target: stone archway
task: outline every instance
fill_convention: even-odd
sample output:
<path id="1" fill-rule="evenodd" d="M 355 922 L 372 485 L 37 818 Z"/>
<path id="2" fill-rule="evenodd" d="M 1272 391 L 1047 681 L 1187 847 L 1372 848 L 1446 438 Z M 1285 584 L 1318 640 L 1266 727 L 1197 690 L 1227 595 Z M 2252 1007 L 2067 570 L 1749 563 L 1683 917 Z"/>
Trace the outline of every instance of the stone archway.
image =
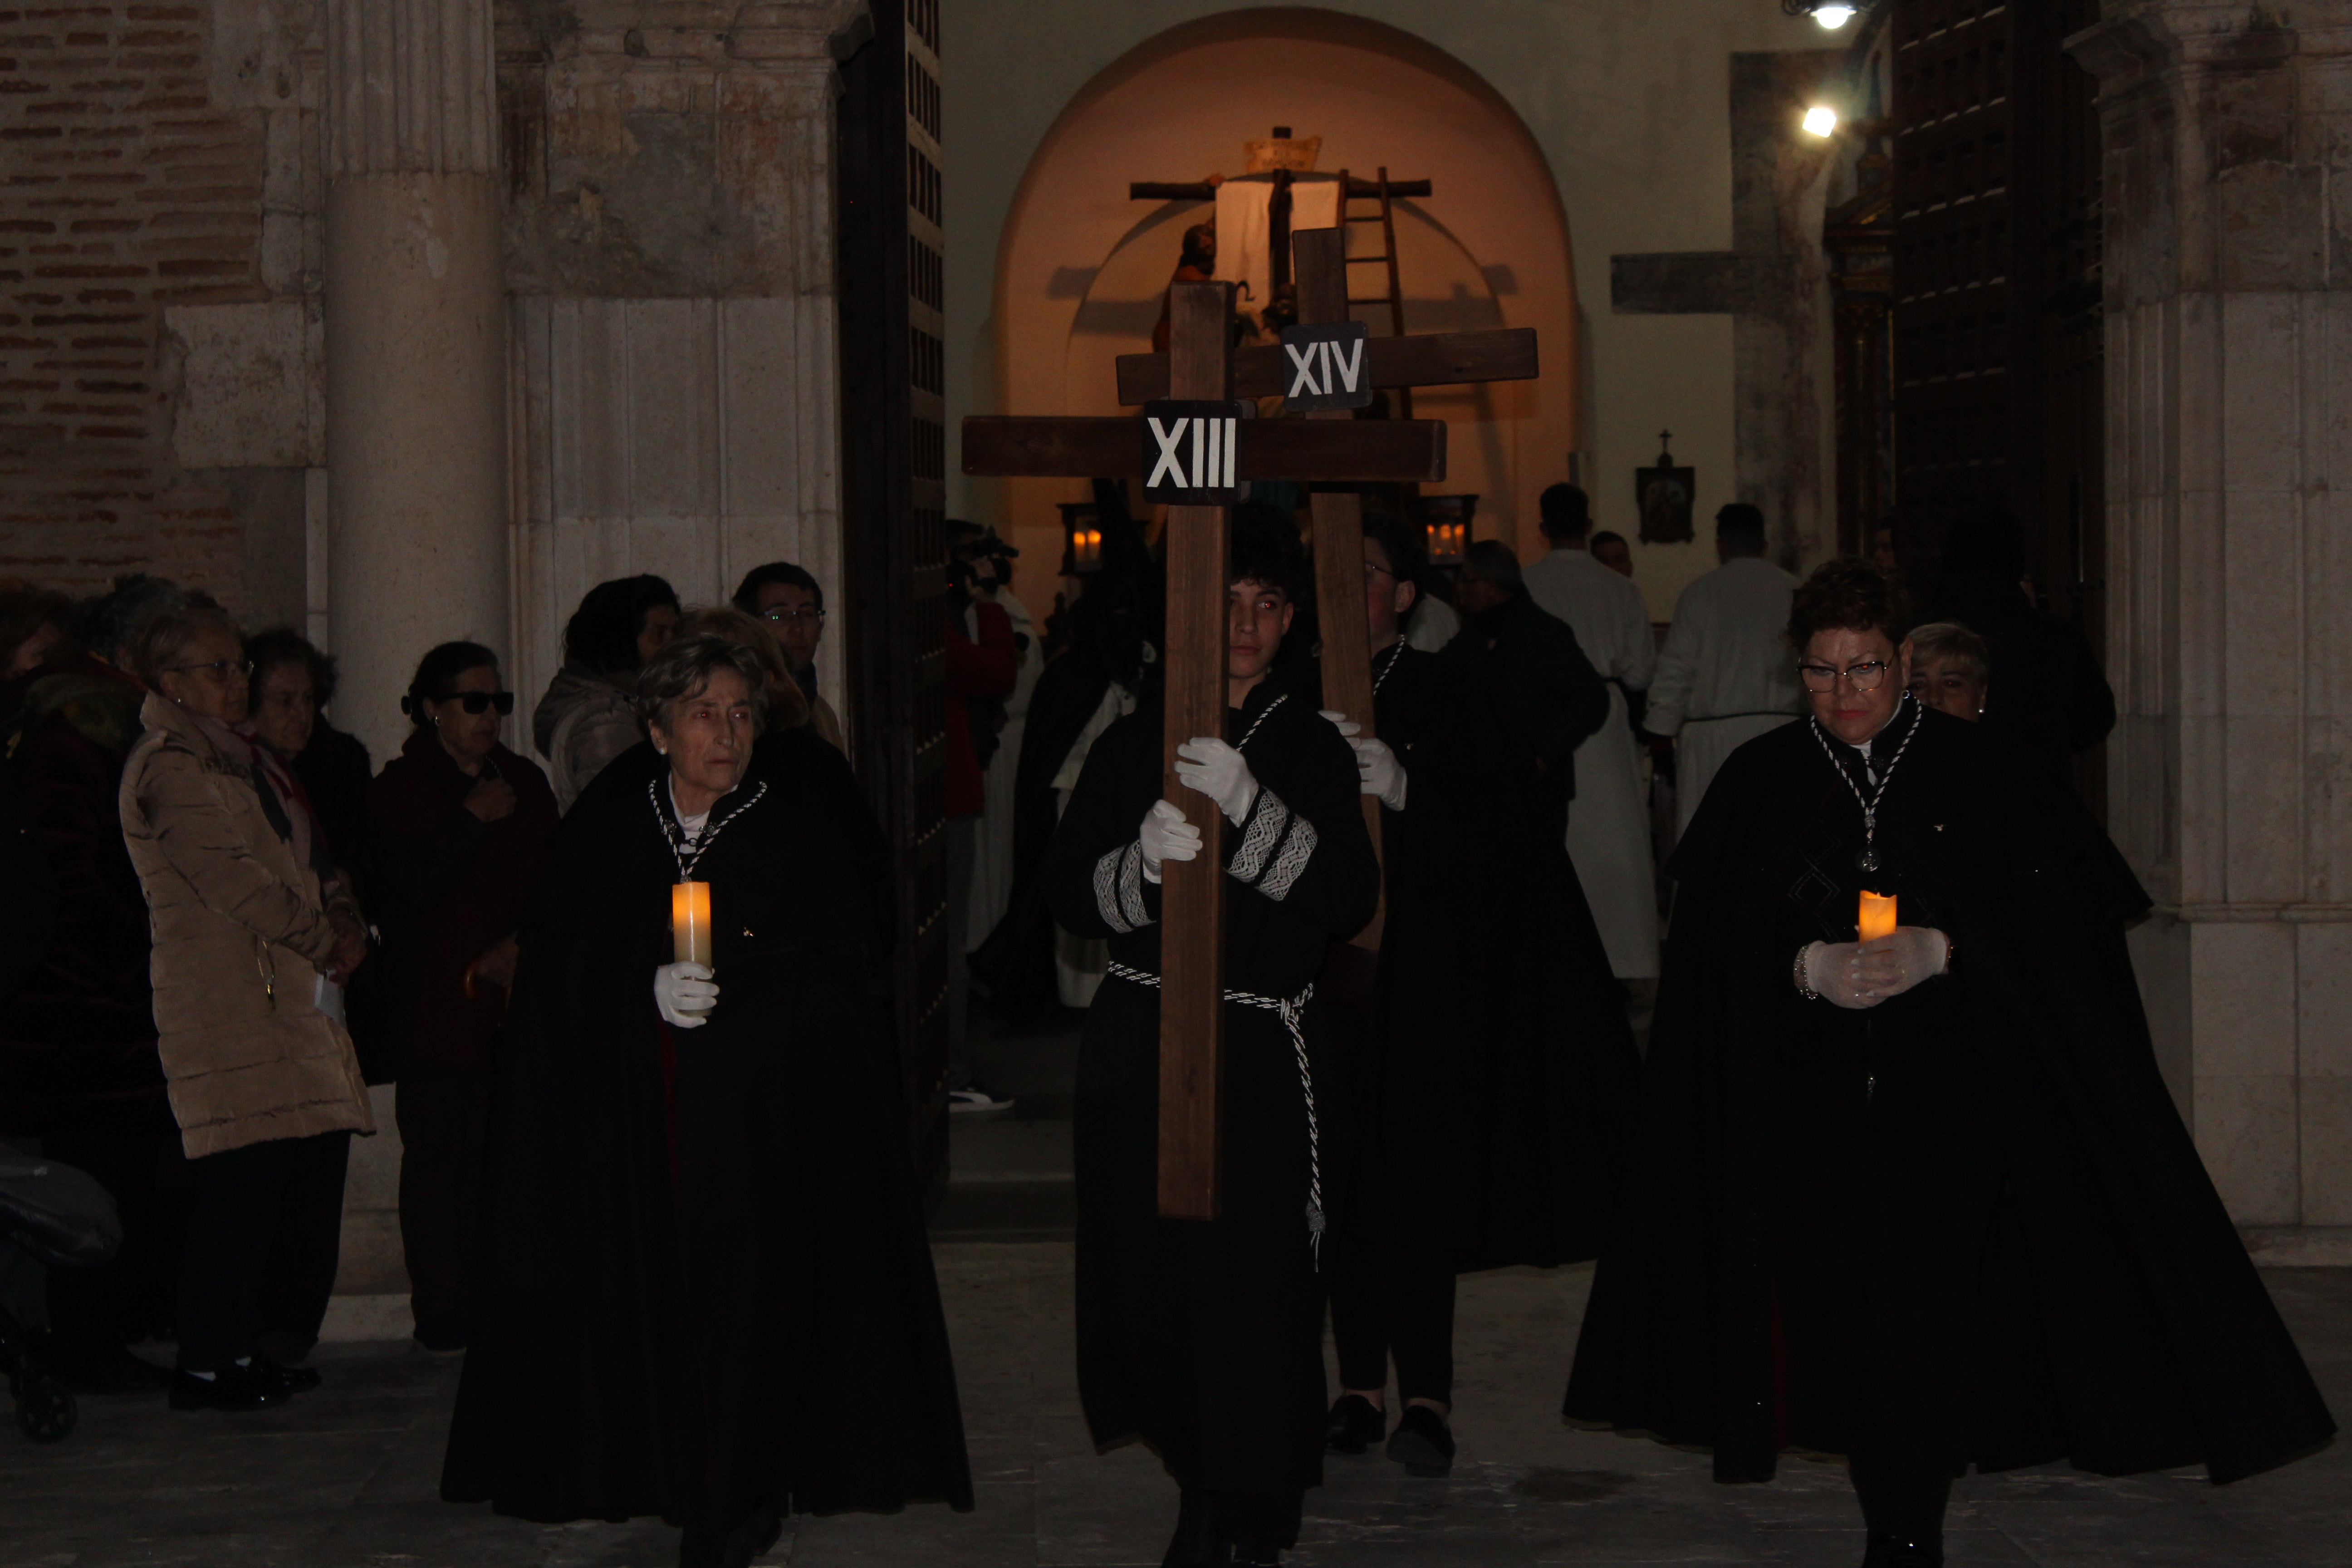
<path id="1" fill-rule="evenodd" d="M 1576 296 L 1566 218 L 1548 162 L 1514 110 L 1477 75 L 1449 55 L 1402 30 L 1324 10 L 1286 7 L 1228 13 L 1168 30 L 1114 61 L 1073 98 L 1034 153 L 1001 236 L 996 273 L 995 409 L 1021 413 L 1114 414 L 1113 362 L 1118 353 L 1145 352 L 1181 230 L 1201 205 L 1130 202 L 1127 185 L 1133 179 L 1188 180 L 1242 169 L 1242 142 L 1279 123 L 1324 139 L 1318 169 L 1432 179 L 1434 195 L 1396 210 L 1408 331 L 1528 325 L 1539 331 L 1544 375 L 1535 382 L 1417 393 L 1415 414 L 1451 423 L 1451 489 L 1480 493 L 1480 531 L 1538 552 L 1536 499 L 1580 444 Z M 999 480 L 993 515 L 1023 548 L 1028 593 L 1040 599 L 1060 551 L 1054 501 L 1079 499 L 1084 487 L 1061 481 Z M 1376 268 L 1363 268 L 1353 292 L 1369 295 Z M 1383 331 L 1386 311 L 1364 312 Z"/>

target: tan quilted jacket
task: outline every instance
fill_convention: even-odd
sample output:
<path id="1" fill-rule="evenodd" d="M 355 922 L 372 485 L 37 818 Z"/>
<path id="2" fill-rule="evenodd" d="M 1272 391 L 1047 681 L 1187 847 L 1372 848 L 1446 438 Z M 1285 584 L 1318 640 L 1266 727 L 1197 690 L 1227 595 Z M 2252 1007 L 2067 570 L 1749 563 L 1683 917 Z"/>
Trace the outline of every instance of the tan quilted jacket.
<path id="1" fill-rule="evenodd" d="M 191 1159 L 267 1141 L 341 1130 L 374 1131 L 366 1089 L 351 1040 L 315 1004 L 317 978 L 336 946 L 318 879 L 272 830 L 249 774 L 220 754 L 189 715 L 152 693 L 141 709 L 145 732 L 126 761 L 119 801 L 126 843 L 152 914 L 153 1007 L 170 1098 Z"/>

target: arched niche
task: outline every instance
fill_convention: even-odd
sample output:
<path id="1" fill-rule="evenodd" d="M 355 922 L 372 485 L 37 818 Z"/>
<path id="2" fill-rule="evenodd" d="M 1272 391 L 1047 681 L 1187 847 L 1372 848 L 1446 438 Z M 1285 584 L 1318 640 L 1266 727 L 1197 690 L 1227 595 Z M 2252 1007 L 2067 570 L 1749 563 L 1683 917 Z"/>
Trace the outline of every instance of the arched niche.
<path id="1" fill-rule="evenodd" d="M 1520 325 L 1538 329 L 1544 373 L 1538 381 L 1417 391 L 1415 415 L 1449 421 L 1450 473 L 1443 489 L 1480 493 L 1478 532 L 1539 552 L 1536 500 L 1580 444 L 1576 295 L 1565 215 L 1547 160 L 1511 106 L 1462 62 L 1406 31 L 1325 10 L 1283 6 L 1226 13 L 1162 32 L 1105 68 L 1066 105 L 1031 158 L 1000 238 L 996 275 L 994 411 L 1031 414 L 1116 414 L 1115 357 L 1146 351 L 1183 227 L 1205 215 L 1205 204 L 1133 202 L 1126 193 L 1133 179 L 1186 180 L 1242 171 L 1244 141 L 1279 124 L 1323 141 L 1318 170 L 1431 179 L 1433 196 L 1396 205 L 1408 332 Z M 995 480 L 993 515 L 1024 549 L 1022 584 L 1038 608 L 1050 599 L 1060 546 L 1055 502 L 1084 498 L 1081 481 Z M 1351 294 L 1385 292 L 1381 268 L 1352 268 Z M 1377 226 L 1357 226 L 1350 247 L 1357 255 L 1379 251 Z M 1385 309 L 1359 308 L 1376 331 L 1386 331 Z"/>

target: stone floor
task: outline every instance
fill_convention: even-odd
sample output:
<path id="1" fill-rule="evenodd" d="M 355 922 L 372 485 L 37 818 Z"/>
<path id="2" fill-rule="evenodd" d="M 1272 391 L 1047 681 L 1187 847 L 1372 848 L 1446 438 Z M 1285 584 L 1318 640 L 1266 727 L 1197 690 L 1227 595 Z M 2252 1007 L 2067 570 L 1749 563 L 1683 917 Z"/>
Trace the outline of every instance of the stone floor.
<path id="1" fill-rule="evenodd" d="M 193 1568 L 667 1568 L 675 1539 L 658 1525 L 535 1527 L 436 1500 L 435 1481 L 457 1363 L 400 1346 L 336 1346 L 321 1353 L 326 1386 L 281 1411 L 242 1416 L 172 1414 L 154 1397 L 88 1398 L 80 1429 L 62 1446 L 37 1447 L 0 1429 L 0 1568 L 179 1563 Z M 1553 1415 L 1590 1270 L 1493 1272 L 1465 1279 L 1461 1316 L 1460 1461 L 1449 1480 L 1414 1480 L 1377 1455 L 1332 1462 L 1293 1561 L 1304 1565 L 1759 1563 L 1849 1565 L 1859 1560 L 1859 1530 L 1841 1472 L 1800 1462 L 1772 1487 L 1715 1487 L 1701 1457 L 1561 1426 Z M 866 1568 L 953 1563 L 981 1568 L 1155 1563 L 1171 1520 L 1172 1491 L 1141 1449 L 1096 1456 L 1083 1438 L 1070 1367 L 1070 1247 L 1048 1242 L 942 1242 L 939 1259 L 966 1406 L 980 1506 L 966 1516 L 939 1509 L 799 1521 L 767 1563 Z M 2352 1448 L 2343 1447 L 2226 1489 L 2181 1475 L 2109 1481 L 2052 1469 L 1964 1481 L 1953 1517 L 1954 1565 L 2342 1564 L 2352 1562 Z M 2352 1269 L 2273 1272 L 2271 1286 L 2339 1410 L 2352 1409 Z"/>
<path id="2" fill-rule="evenodd" d="M 242 1416 L 172 1414 L 156 1396 L 85 1399 L 82 1428 L 62 1446 L 37 1447 L 0 1424 L 0 1568 L 92 1568 L 161 1563 L 215 1568 L 668 1568 L 676 1538 L 657 1524 L 536 1527 L 437 1500 L 435 1485 L 458 1364 L 395 1343 L 324 1348 L 325 1387 L 281 1411 Z M 1083 1436 L 1072 1370 L 1068 1090 L 1076 1041 L 1066 1032 L 979 1042 L 973 1065 L 984 1083 L 1018 1100 L 1010 1115 L 955 1126 L 951 1183 L 934 1233 L 965 1407 L 979 1507 L 799 1521 L 766 1562 L 817 1568 L 1061 1568 L 1156 1563 L 1172 1521 L 1173 1490 L 1142 1449 L 1096 1456 Z M 1794 1462 L 1771 1487 L 1716 1487 L 1704 1457 L 1562 1426 L 1556 1412 L 1591 1272 L 1504 1270 L 1465 1278 L 1458 1329 L 1460 1460 L 1448 1480 L 1413 1480 L 1378 1455 L 1331 1461 L 1293 1561 L 1306 1568 L 1431 1568 L 1455 1563 L 1769 1563 L 1849 1568 L 1860 1558 L 1859 1523 L 1842 1469 Z M 2352 1564 L 2352 1444 L 2226 1489 L 2185 1474 L 2113 1481 L 2051 1469 L 1963 1481 L 1951 1521 L 1954 1568 Z M 2337 1411 L 2352 1411 L 2352 1269 L 2274 1269 L 2265 1277 Z"/>

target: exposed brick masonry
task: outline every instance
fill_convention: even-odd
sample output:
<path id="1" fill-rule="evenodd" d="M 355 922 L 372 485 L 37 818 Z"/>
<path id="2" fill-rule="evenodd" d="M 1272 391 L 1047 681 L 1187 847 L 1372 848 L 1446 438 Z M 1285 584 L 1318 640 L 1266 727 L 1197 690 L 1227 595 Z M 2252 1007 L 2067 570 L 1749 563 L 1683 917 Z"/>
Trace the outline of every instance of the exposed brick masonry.
<path id="1" fill-rule="evenodd" d="M 179 368 L 163 321 L 167 305 L 265 300 L 259 263 L 267 143 L 260 112 L 214 107 L 207 58 L 213 5 L 58 5 L 0 10 L 0 574 L 25 575 L 80 594 L 124 570 L 158 570 L 235 599 L 240 580 L 240 527 L 226 492 L 185 476 L 172 459 L 172 431 Z"/>

